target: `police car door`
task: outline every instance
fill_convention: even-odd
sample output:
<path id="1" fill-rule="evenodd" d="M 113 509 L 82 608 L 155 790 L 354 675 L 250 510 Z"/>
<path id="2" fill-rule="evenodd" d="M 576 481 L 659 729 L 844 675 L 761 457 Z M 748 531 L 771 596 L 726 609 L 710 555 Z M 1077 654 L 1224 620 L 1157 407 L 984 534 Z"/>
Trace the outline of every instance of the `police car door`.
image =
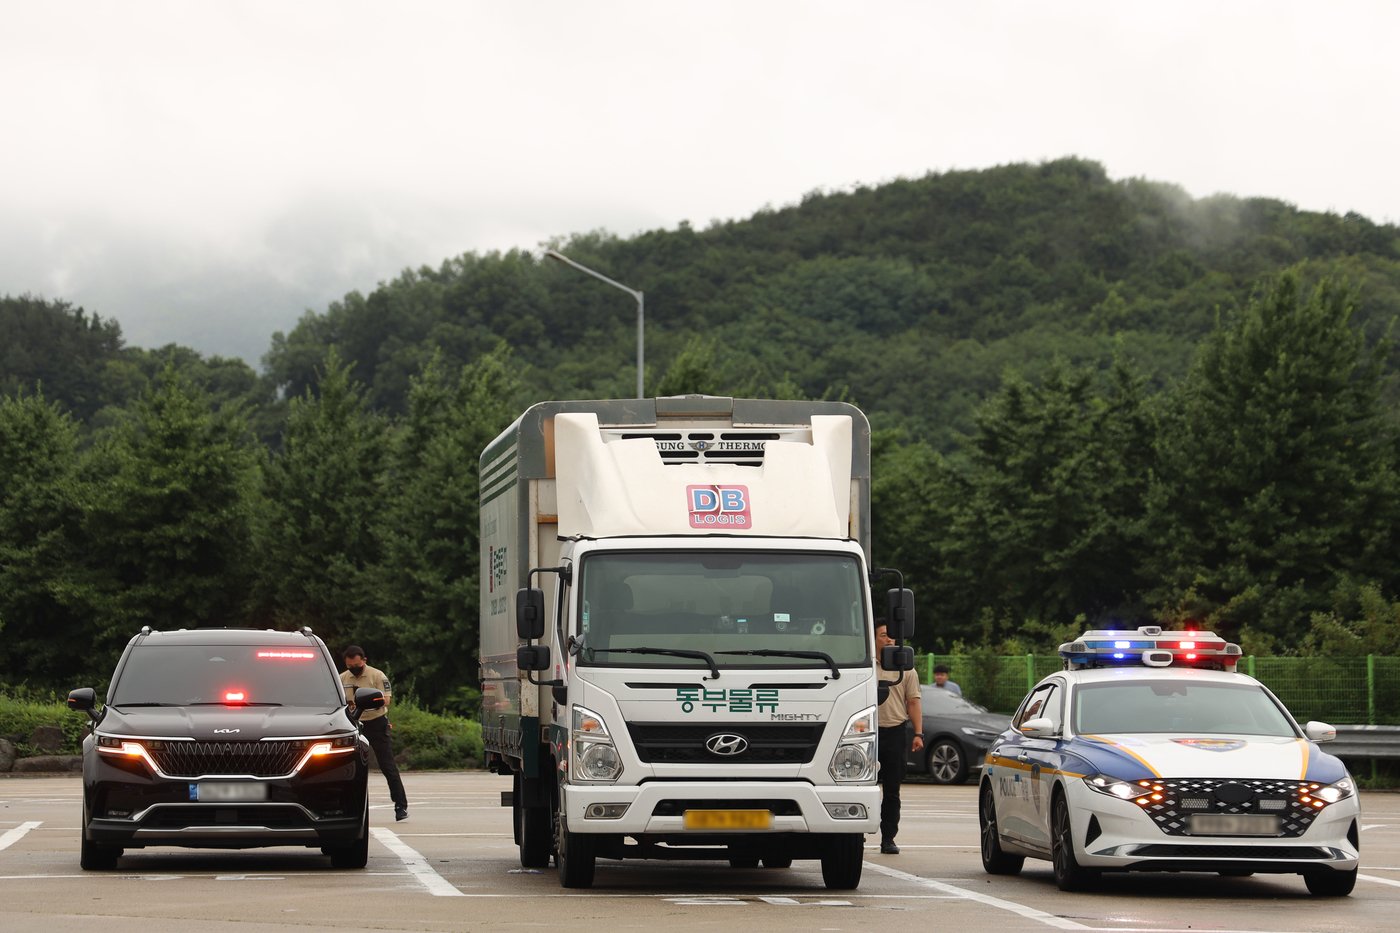
<path id="1" fill-rule="evenodd" d="M 1047 719 L 1051 725 L 1049 734 L 1035 737 L 1023 735 L 1019 760 L 1028 766 L 1027 779 L 1030 788 L 1026 798 L 1027 811 L 1027 842 L 1049 850 L 1050 844 L 1050 811 L 1051 793 L 1057 775 L 1062 771 L 1062 759 L 1065 686 L 1058 680 L 1043 685 L 1045 693 L 1041 707 L 1032 718 Z"/>
<path id="2" fill-rule="evenodd" d="M 1036 826 L 1036 804 L 1034 800 L 1032 753 L 1039 755 L 1040 740 L 1031 739 L 1019 731 L 1025 722 L 1043 717 L 1047 704 L 1059 692 L 1054 682 L 1048 682 L 1035 688 L 1014 715 L 1010 737 L 993 746 L 992 785 L 1001 832 L 1011 838 L 1030 843 L 1042 833 Z"/>

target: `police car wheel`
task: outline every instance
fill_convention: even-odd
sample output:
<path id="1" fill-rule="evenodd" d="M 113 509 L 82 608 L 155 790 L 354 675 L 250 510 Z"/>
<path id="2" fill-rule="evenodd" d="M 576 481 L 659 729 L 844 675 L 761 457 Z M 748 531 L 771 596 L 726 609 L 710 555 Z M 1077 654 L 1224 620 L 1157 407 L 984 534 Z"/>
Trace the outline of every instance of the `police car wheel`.
<path id="1" fill-rule="evenodd" d="M 1310 893 L 1316 896 L 1346 896 L 1352 893 L 1357 878 L 1358 870 L 1342 871 L 1325 869 L 1305 872 L 1304 879 Z"/>
<path id="2" fill-rule="evenodd" d="M 1009 855 L 1001 849 L 993 794 L 990 783 L 984 783 L 979 794 L 979 819 L 982 863 L 987 874 L 1014 875 L 1020 872 L 1024 863 L 1024 857 Z"/>
<path id="3" fill-rule="evenodd" d="M 1055 879 L 1060 891 L 1082 891 L 1092 887 L 1099 877 L 1098 871 L 1080 866 L 1074 854 L 1072 829 L 1067 802 L 1062 794 L 1057 794 L 1052 809 L 1051 834 L 1051 852 Z"/>

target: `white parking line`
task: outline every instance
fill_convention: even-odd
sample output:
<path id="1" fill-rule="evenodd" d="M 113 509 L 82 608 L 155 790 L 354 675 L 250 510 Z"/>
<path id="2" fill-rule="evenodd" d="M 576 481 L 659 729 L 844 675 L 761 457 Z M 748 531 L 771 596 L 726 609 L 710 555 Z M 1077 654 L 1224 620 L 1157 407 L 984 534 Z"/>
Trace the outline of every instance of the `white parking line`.
<path id="1" fill-rule="evenodd" d="M 395 833 L 384 828 L 374 827 L 371 831 L 377 840 L 402 860 L 410 873 L 434 896 L 463 896 L 463 893 L 436 872 L 422 855 L 399 839 Z"/>
<path id="2" fill-rule="evenodd" d="M 30 831 L 37 828 L 42 825 L 42 821 L 31 821 L 20 824 L 19 826 L 0 835 L 0 850 L 3 850 L 18 841 Z"/>
<path id="3" fill-rule="evenodd" d="M 1400 887 L 1400 881 L 1363 874 L 1358 874 L 1358 879 L 1364 880 L 1390 886 Z"/>
<path id="4" fill-rule="evenodd" d="M 872 862 L 866 860 L 865 867 L 887 876 L 967 899 L 1060 929 L 1085 931 L 1091 928 L 1077 922 L 1024 905 L 957 887 L 952 885 L 915 875 Z"/>

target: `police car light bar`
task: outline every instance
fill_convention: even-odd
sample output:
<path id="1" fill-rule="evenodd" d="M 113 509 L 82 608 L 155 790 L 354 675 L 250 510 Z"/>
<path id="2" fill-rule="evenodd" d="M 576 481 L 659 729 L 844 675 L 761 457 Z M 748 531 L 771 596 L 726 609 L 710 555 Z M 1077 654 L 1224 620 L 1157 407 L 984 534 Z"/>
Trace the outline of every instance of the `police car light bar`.
<path id="1" fill-rule="evenodd" d="M 1152 667 L 1183 666 L 1203 667 L 1233 671 L 1242 653 L 1241 648 L 1208 631 L 1164 631 L 1158 626 L 1143 626 L 1133 630 L 1090 630 L 1073 642 L 1060 644 L 1059 652 L 1068 670 L 1104 666 L 1141 664 Z"/>

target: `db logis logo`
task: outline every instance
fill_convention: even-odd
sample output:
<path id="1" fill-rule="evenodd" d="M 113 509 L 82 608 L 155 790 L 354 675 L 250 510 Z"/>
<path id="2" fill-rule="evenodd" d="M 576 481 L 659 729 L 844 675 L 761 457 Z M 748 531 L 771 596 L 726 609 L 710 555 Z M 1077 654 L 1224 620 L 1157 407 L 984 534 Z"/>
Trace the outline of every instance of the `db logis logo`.
<path id="1" fill-rule="evenodd" d="M 727 526 L 749 529 L 752 521 L 750 511 L 749 492 L 747 486 L 687 485 L 689 504 L 689 521 L 692 528 L 712 528 Z"/>

